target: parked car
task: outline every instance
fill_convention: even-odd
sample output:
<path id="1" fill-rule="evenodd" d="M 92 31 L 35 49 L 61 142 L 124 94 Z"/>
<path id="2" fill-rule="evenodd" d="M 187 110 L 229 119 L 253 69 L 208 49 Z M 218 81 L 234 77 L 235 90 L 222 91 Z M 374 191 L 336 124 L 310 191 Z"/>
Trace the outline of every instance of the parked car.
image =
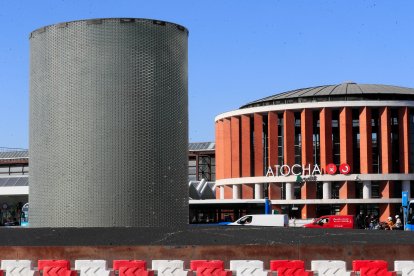
<path id="1" fill-rule="evenodd" d="M 307 224 L 306 224 L 302 227 L 309 228 L 355 228 L 354 221 L 354 217 L 351 215 L 328 215 L 317 218 L 311 223 Z"/>
<path id="2" fill-rule="evenodd" d="M 252 226 L 269 226 L 288 227 L 289 225 L 289 219 L 287 215 L 285 214 L 257 214 L 255 215 L 247 215 L 242 217 L 236 221 L 226 225 Z"/>

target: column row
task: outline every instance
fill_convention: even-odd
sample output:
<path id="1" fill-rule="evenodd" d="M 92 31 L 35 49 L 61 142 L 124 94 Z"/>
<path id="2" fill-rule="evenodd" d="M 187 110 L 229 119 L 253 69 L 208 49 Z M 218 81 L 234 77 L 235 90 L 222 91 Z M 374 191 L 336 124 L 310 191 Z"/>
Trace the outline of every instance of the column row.
<path id="1" fill-rule="evenodd" d="M 240 184 L 220 186 L 223 192 L 220 194 L 224 196 L 220 199 L 263 199 L 263 183 L 258 183 L 256 184 Z M 369 199 L 373 198 L 372 193 L 372 181 L 354 182 L 348 181 L 346 182 L 340 182 L 339 195 L 339 199 L 346 199 L 355 198 L 355 185 L 361 185 L 360 198 L 363 199 Z M 394 183 L 389 181 L 382 181 L 380 185 L 376 184 L 378 194 L 378 189 L 379 187 L 380 198 L 395 198 L 392 195 Z M 268 190 L 268 198 L 271 199 L 279 200 L 283 198 L 281 192 L 282 183 L 269 183 Z M 295 199 L 294 192 L 295 182 L 286 182 L 284 185 L 284 199 L 289 200 Z M 322 198 L 318 199 L 332 199 L 332 181 L 326 181 L 322 183 Z M 308 188 L 311 187 L 311 188 L 307 195 L 301 190 L 300 199 L 317 199 L 316 194 L 316 182 L 309 182 Z M 401 182 L 401 190 L 406 191 L 410 194 L 411 191 L 409 179 Z M 300 183 L 300 186 L 303 187 L 305 183 Z"/>
<path id="2" fill-rule="evenodd" d="M 293 111 L 287 110 L 281 113 L 271 112 L 264 114 L 243 115 L 222 119 L 216 122 L 216 178 L 220 179 L 259 176 L 265 175 L 268 166 L 280 165 L 285 164 L 291 166 L 296 163 L 301 163 L 305 165 L 318 163 L 323 171 L 328 163 L 348 163 L 351 167 L 351 173 L 410 173 L 409 156 L 409 111 L 407 107 L 402 107 L 391 114 L 391 108 L 387 107 L 376 108 L 366 107 L 355 108 L 344 107 L 339 109 L 323 108 L 319 110 L 304 109 L 300 111 Z M 398 168 L 394 167 L 397 159 Z M 333 119 L 333 111 L 336 117 Z M 375 118 L 371 115 L 375 112 Z"/>

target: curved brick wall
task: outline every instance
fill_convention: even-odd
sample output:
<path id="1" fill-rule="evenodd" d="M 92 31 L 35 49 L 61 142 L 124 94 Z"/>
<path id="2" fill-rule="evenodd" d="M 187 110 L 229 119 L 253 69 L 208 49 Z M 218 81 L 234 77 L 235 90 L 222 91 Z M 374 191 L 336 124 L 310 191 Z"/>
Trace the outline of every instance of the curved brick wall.
<path id="1" fill-rule="evenodd" d="M 280 212 L 287 213 L 292 217 L 306 219 L 328 214 L 355 215 L 361 212 L 365 214 L 375 213 L 383 221 L 389 216 L 398 215 L 401 202 L 401 192 L 405 190 L 412 194 L 414 177 L 414 160 L 411 155 L 414 143 L 414 102 L 410 100 L 399 100 L 377 94 L 377 100 L 363 101 L 354 100 L 301 102 L 300 96 L 296 97 L 297 103 L 272 104 L 243 108 L 218 115 L 216 119 L 216 170 L 217 184 L 216 195 L 217 199 L 233 200 L 262 200 L 267 196 L 272 202 L 272 207 Z M 295 163 L 303 167 L 318 165 L 322 173 L 309 180 L 298 181 L 296 175 L 276 175 L 275 166 L 287 166 L 291 168 Z M 352 168 L 348 174 L 339 174 L 339 165 L 346 163 Z M 334 163 L 338 169 L 334 175 L 329 175 L 326 170 L 327 165 Z M 300 172 L 303 179 L 309 177 L 309 171 Z M 398 96 L 412 96 L 401 92 Z M 273 170 L 274 174 L 268 174 L 269 167 Z M 293 205 L 298 211 L 293 212 Z"/>

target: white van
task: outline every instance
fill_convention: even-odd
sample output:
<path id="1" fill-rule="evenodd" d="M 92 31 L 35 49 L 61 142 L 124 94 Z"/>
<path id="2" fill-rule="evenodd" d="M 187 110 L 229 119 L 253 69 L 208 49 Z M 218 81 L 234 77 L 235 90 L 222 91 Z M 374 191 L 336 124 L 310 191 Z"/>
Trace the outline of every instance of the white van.
<path id="1" fill-rule="evenodd" d="M 289 225 L 289 220 L 288 215 L 284 214 L 259 214 L 257 215 L 247 215 L 242 217 L 236 221 L 232 223 L 228 224 L 229 225 L 233 225 L 254 226 L 269 226 L 288 227 Z"/>

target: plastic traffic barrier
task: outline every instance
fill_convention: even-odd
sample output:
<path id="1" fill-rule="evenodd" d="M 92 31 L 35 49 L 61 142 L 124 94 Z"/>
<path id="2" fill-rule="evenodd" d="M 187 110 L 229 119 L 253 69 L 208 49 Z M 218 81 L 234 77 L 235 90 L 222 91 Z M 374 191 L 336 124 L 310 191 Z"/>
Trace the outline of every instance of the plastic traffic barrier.
<path id="1" fill-rule="evenodd" d="M 201 267 L 206 268 L 218 268 L 224 270 L 224 262 L 221 260 L 191 260 L 190 265 L 190 269 L 195 271 L 196 270 Z"/>
<path id="2" fill-rule="evenodd" d="M 157 275 L 160 276 L 187 276 L 189 272 L 184 270 L 184 261 L 180 260 L 153 260 L 152 263 L 152 270 L 157 271 Z"/>
<path id="3" fill-rule="evenodd" d="M 39 260 L 38 263 L 38 270 L 44 270 L 45 267 L 56 267 L 65 268 L 69 270 L 70 270 L 70 262 L 67 260 Z"/>
<path id="4" fill-rule="evenodd" d="M 337 260 L 314 260 L 316 261 L 311 261 L 311 270 L 318 273 L 318 276 L 347 276 L 351 275 L 351 272 L 347 272 L 346 269 L 346 265 L 345 261 Z"/>
<path id="5" fill-rule="evenodd" d="M 312 276 L 313 272 L 305 270 L 304 262 L 301 260 L 271 260 L 270 263 L 270 267 L 271 271 L 277 271 L 277 275 L 280 276 Z"/>
<path id="6" fill-rule="evenodd" d="M 146 261 L 142 260 L 114 260 L 113 263 L 113 270 L 121 270 L 119 269 L 123 267 L 134 268 L 143 268 L 141 269 L 147 270 L 147 266 Z"/>
<path id="7" fill-rule="evenodd" d="M 38 270 L 43 272 L 43 276 L 75 276 L 77 275 L 76 271 L 71 271 L 70 268 L 70 262 L 66 260 L 39 260 L 38 263 Z"/>
<path id="8" fill-rule="evenodd" d="M 32 262 L 29 260 L 2 260 L 1 263 L 1 271 L 2 269 L 1 276 L 5 270 L 6 274 L 6 275 L 13 276 L 32 276 L 35 274 L 35 270 L 33 270 Z"/>
<path id="9" fill-rule="evenodd" d="M 354 260 L 352 263 L 353 268 L 354 272 L 360 272 L 360 276 L 376 276 L 374 275 L 383 276 L 389 276 L 396 275 L 396 273 L 394 272 L 389 272 L 388 269 L 388 264 L 386 261 L 382 260 Z"/>
<path id="10" fill-rule="evenodd" d="M 107 269 L 107 264 L 106 260 L 75 260 L 75 270 L 80 270 L 84 267 L 97 267 Z"/>
<path id="11" fill-rule="evenodd" d="M 154 275 L 154 271 L 150 270 L 146 270 L 146 262 L 141 260 L 114 260 L 113 263 L 113 269 L 114 271 L 118 271 L 118 275 L 121 276 L 152 276 Z"/>
<path id="12" fill-rule="evenodd" d="M 364 268 L 379 269 L 388 269 L 388 264 L 386 261 L 382 260 L 354 260 L 352 263 L 352 270 L 355 272 L 360 272 L 361 268 L 366 267 Z"/>
<path id="13" fill-rule="evenodd" d="M 230 270 L 236 272 L 236 276 L 267 276 L 268 272 L 263 270 L 263 262 L 258 260 L 234 260 L 230 261 Z"/>
<path id="14" fill-rule="evenodd" d="M 197 272 L 197 276 L 232 276 L 232 272 L 224 270 L 224 262 L 220 260 L 192 260 L 190 263 L 190 269 Z"/>
<path id="15" fill-rule="evenodd" d="M 231 260 L 230 263 L 230 270 L 235 271 L 240 268 L 244 268 L 246 267 L 263 269 L 264 265 L 262 261 L 258 260 Z"/>
<path id="16" fill-rule="evenodd" d="M 304 261 L 300 260 L 271 260 L 270 263 L 270 270 L 272 271 L 276 271 L 281 268 L 286 268 L 305 269 Z"/>
<path id="17" fill-rule="evenodd" d="M 394 261 L 394 270 L 399 273 L 403 276 L 414 276 L 414 261 Z"/>
<path id="18" fill-rule="evenodd" d="M 387 271 L 387 269 L 381 268 L 363 267 L 360 270 L 360 276 L 396 276 L 396 273 Z"/>
<path id="19" fill-rule="evenodd" d="M 280 276 L 312 276 L 314 275 L 312 271 L 305 271 L 304 269 L 298 268 L 279 268 L 277 271 L 277 275 Z"/>
<path id="20" fill-rule="evenodd" d="M 80 272 L 80 276 L 109 276 L 111 273 L 111 271 L 107 269 L 107 262 L 104 260 L 76 260 L 75 263 L 75 270 L 79 271 Z"/>

